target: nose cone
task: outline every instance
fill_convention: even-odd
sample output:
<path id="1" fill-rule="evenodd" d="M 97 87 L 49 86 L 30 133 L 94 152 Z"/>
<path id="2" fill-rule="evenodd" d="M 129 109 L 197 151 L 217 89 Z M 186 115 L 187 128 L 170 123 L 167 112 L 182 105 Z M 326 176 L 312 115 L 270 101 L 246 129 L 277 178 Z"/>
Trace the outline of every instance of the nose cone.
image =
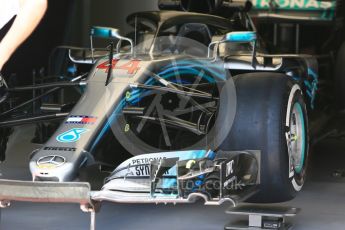
<path id="1" fill-rule="evenodd" d="M 74 180 L 77 176 L 78 170 L 84 161 L 85 162 L 87 160 L 84 154 L 78 154 L 78 159 L 71 159 L 71 156 L 65 153 L 57 153 L 51 154 L 53 153 L 48 154 L 44 152 L 39 152 L 31 159 L 30 164 L 30 170 L 34 181 L 47 181 L 62 182 L 66 182 Z"/>
<path id="2" fill-rule="evenodd" d="M 74 176 L 72 175 L 76 174 L 72 171 L 75 171 L 72 164 L 66 161 L 63 157 L 59 156 L 55 156 L 51 155 L 52 156 L 48 156 L 42 157 L 37 160 L 31 160 L 30 165 L 30 169 L 34 181 L 46 181 L 63 182 L 73 180 Z"/>

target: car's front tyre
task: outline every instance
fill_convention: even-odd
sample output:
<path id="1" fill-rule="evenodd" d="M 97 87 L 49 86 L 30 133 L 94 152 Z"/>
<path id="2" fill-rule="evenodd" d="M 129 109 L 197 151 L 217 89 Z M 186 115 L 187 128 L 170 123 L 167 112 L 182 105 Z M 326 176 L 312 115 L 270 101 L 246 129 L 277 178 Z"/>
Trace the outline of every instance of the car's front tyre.
<path id="1" fill-rule="evenodd" d="M 274 73 L 251 73 L 247 74 L 239 75 L 234 78 L 237 92 L 237 108 L 235 120 L 230 134 L 221 147 L 224 150 L 261 150 L 261 172 L 259 193 L 249 200 L 251 202 L 264 203 L 283 202 L 294 198 L 301 189 L 305 181 L 309 148 L 308 139 L 308 121 L 306 107 L 300 87 L 296 84 L 286 75 Z"/>

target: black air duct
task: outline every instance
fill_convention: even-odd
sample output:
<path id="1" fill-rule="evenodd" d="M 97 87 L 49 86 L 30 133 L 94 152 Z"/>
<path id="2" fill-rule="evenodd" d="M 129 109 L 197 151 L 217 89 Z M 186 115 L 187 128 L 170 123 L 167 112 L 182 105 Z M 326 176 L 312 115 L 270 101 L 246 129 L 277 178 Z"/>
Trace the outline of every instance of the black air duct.
<path id="1" fill-rule="evenodd" d="M 223 4 L 223 0 L 160 0 L 158 4 L 160 9 L 163 10 L 181 10 L 190 12 L 207 13 L 212 13 L 219 9 Z"/>
<path id="2" fill-rule="evenodd" d="M 181 0 L 181 5 L 183 10 L 192 12 L 207 13 L 212 13 L 219 9 L 222 6 L 223 0 Z"/>
<path id="3" fill-rule="evenodd" d="M 223 10 L 235 12 L 242 11 L 246 12 L 250 10 L 253 4 L 249 1 L 239 0 L 159 0 L 158 7 L 162 10 L 173 10 L 193 12 L 203 13 L 210 14 L 218 14 Z"/>

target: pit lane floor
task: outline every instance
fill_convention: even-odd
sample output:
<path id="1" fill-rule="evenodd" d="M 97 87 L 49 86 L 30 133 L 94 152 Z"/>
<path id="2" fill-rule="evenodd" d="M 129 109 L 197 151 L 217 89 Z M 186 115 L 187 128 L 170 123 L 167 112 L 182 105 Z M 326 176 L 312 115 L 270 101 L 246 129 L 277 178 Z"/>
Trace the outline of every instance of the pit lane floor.
<path id="1" fill-rule="evenodd" d="M 336 169 L 345 168 L 345 141 L 327 140 L 315 147 L 313 156 L 311 160 L 309 177 L 302 193 L 294 200 L 285 204 L 294 206 L 302 209 L 301 213 L 292 220 L 296 229 L 304 230 L 333 229 L 345 229 L 345 178 L 332 178 L 332 172 Z M 152 205 L 124 205 L 104 203 L 101 211 L 97 216 L 97 229 L 127 230 L 142 229 L 177 229 L 181 230 L 198 229 L 206 230 L 215 229 L 223 230 L 224 224 L 236 218 L 228 216 L 223 212 L 229 207 L 225 205 L 220 207 L 211 207 L 200 204 L 172 206 Z M 81 212 L 78 205 L 18 203 L 13 203 L 11 207 L 2 211 L 1 230 L 58 230 L 63 229 L 84 230 L 89 228 L 89 215 Z M 24 126 L 16 129 L 10 138 L 6 162 L 0 165 L 1 179 L 12 179 L 31 180 L 28 168 L 28 156 L 31 150 L 35 149 L 37 146 L 30 143 L 34 132 L 34 126 Z"/>

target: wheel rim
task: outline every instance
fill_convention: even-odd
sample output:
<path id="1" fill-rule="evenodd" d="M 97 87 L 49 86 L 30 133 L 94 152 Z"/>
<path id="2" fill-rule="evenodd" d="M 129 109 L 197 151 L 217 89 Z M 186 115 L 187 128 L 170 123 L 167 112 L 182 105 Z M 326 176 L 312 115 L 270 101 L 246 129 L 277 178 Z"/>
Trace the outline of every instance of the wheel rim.
<path id="1" fill-rule="evenodd" d="M 290 121 L 290 130 L 288 134 L 288 145 L 290 156 L 290 168 L 294 169 L 295 173 L 299 174 L 302 173 L 304 167 L 305 155 L 305 147 L 306 149 L 305 140 L 306 139 L 305 126 L 304 115 L 303 110 L 301 104 L 297 102 L 297 103 L 294 104 L 291 114 Z"/>

